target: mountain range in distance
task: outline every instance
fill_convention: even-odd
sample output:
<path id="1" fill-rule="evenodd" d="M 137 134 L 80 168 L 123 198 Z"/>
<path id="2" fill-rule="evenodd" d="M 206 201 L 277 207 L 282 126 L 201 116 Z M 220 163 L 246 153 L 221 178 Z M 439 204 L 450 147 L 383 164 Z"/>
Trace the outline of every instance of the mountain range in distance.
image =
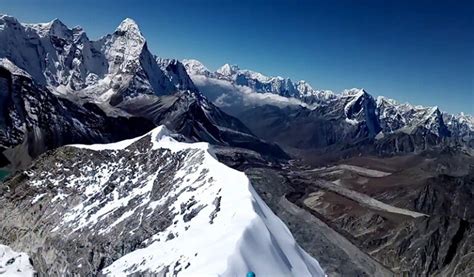
<path id="1" fill-rule="evenodd" d="M 10 16 L 2 15 L 0 21 L 0 169 L 8 174 L 0 185 L 0 273 L 19 272 L 23 275 L 107 275 L 114 276 L 147 274 L 160 276 L 199 275 L 243 276 L 253 271 L 258 276 L 392 276 L 400 274 L 458 276 L 473 273 L 473 179 L 474 117 L 466 114 L 451 115 L 433 107 L 416 106 L 381 97 L 375 98 L 363 89 L 352 88 L 339 93 L 315 89 L 305 81 L 294 82 L 287 78 L 273 77 L 227 64 L 213 72 L 196 60 L 180 60 L 157 57 L 149 51 L 145 37 L 132 19 L 124 19 L 115 31 L 92 41 L 81 27 L 69 28 L 57 19 L 48 23 L 24 24 Z"/>

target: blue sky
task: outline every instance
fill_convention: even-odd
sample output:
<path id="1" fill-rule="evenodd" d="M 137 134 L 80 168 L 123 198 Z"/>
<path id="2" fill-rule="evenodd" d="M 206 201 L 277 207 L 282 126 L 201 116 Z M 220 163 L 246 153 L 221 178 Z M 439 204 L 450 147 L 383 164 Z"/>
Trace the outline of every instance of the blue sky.
<path id="1" fill-rule="evenodd" d="M 252 69 L 268 75 L 280 75 L 295 80 L 304 79 L 317 88 L 340 91 L 345 88 L 362 87 L 375 96 L 384 95 L 401 101 L 424 105 L 437 105 L 443 110 L 456 113 L 463 111 L 474 115 L 474 5 L 474 1 L 372 0 L 334 1 L 232 1 L 228 0 L 148 1 L 105 1 L 1 0 L 0 12 L 13 15 L 23 22 L 46 22 L 58 17 L 70 27 L 80 25 L 86 29 L 90 38 L 96 38 L 113 31 L 123 18 L 130 17 L 136 20 L 145 36 L 152 52 L 160 57 L 193 58 L 200 60 L 211 69 L 215 69 L 225 63 L 237 64 L 242 68 Z"/>

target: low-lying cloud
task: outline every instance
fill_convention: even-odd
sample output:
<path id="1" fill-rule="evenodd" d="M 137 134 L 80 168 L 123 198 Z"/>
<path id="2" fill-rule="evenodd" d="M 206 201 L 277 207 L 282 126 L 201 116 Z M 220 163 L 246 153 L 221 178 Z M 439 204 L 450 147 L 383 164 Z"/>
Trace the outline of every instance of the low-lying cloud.
<path id="1" fill-rule="evenodd" d="M 206 97 L 212 101 L 218 106 L 223 108 L 235 106 L 248 106 L 271 105 L 282 107 L 293 105 L 297 105 L 309 108 L 307 104 L 298 99 L 285 97 L 271 93 L 260 93 L 248 87 L 235 85 L 227 81 L 195 75 L 191 77 L 194 83 Z"/>

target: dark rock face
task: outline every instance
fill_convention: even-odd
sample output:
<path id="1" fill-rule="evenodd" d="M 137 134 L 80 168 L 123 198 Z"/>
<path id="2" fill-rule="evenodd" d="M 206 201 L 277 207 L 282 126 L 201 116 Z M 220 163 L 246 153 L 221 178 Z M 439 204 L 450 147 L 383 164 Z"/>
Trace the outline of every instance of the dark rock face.
<path id="1" fill-rule="evenodd" d="M 187 72 L 183 64 L 179 60 L 174 59 L 155 58 L 163 71 L 171 82 L 178 90 L 183 91 L 188 91 L 197 92 L 198 90 L 192 81 Z"/>
<path id="2" fill-rule="evenodd" d="M 383 252 L 396 253 L 397 256 L 402 257 L 399 263 L 392 261 L 387 261 L 390 266 L 395 267 L 400 267 L 400 272 L 424 276 L 440 275 L 445 276 L 466 276 L 472 272 L 472 257 L 469 257 L 474 245 L 472 242 L 474 237 L 472 230 L 474 224 L 465 220 L 454 217 L 450 217 L 433 215 L 428 218 L 408 224 L 405 228 L 398 231 L 394 238 L 394 244 L 386 247 L 388 248 Z M 379 258 L 383 260 L 383 254 L 379 254 Z M 414 265 L 413 261 L 417 261 Z"/>
<path id="3" fill-rule="evenodd" d="M 289 157 L 280 147 L 275 144 L 264 141 L 255 136 L 240 120 L 223 112 L 213 104 L 199 94 L 187 91 L 168 96 L 157 97 L 153 96 L 134 99 L 125 102 L 117 106 L 119 108 L 131 114 L 149 119 L 157 125 L 165 125 L 170 129 L 175 131 L 195 141 L 205 141 L 216 145 L 238 147 L 252 150 L 262 154 L 269 158 L 284 159 Z"/>
<path id="4" fill-rule="evenodd" d="M 471 174 L 457 177 L 449 175 L 443 174 L 435 177 L 429 178 L 423 188 L 419 191 L 417 196 L 413 202 L 413 208 L 419 211 L 429 214 L 435 214 L 441 216 L 445 216 L 458 217 L 464 220 L 474 221 L 474 203 L 471 201 L 474 194 L 474 176 L 471 171 Z"/>
<path id="5" fill-rule="evenodd" d="M 370 120 L 363 120 L 354 124 L 347 122 L 345 116 L 340 113 L 344 108 L 344 103 L 335 101 L 329 105 L 322 106 L 315 110 L 311 110 L 301 107 L 290 107 L 282 108 L 268 105 L 249 108 L 236 115 L 245 124 L 257 135 L 267 140 L 276 142 L 283 146 L 301 149 L 316 148 L 322 148 L 337 144 L 346 144 L 355 142 L 362 139 L 373 138 L 380 129 L 377 122 L 369 112 L 366 116 L 364 111 L 358 110 L 354 107 L 350 112 L 350 116 L 354 121 L 361 117 L 366 117 Z"/>
<path id="6" fill-rule="evenodd" d="M 450 143 L 450 140 L 446 138 L 437 136 L 428 130 L 420 127 L 411 133 L 399 133 L 391 134 L 387 135 L 380 139 L 375 140 L 374 144 L 375 148 L 375 152 L 384 155 L 395 155 L 399 154 L 416 152 L 416 153 L 433 148 L 441 148 L 445 145 Z"/>
<path id="7" fill-rule="evenodd" d="M 43 152 L 66 144 L 81 143 L 110 142 L 138 136 L 150 130 L 154 127 L 153 123 L 145 119 L 140 119 L 133 117 L 109 117 L 99 108 L 93 104 L 80 105 L 54 95 L 46 89 L 36 84 L 28 77 L 13 74 L 7 69 L 0 67 L 0 82 L 6 85 L 2 87 L 2 100 L 0 104 L 2 108 L 0 135 L 0 143 L 4 149 L 3 156 L 15 167 L 22 167 Z"/>

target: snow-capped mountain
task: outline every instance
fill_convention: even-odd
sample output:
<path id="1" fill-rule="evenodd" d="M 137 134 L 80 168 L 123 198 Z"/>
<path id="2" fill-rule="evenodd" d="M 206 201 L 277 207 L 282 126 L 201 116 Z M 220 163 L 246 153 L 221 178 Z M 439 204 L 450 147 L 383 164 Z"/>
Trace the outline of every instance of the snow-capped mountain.
<path id="1" fill-rule="evenodd" d="M 288 78 L 284 78 L 279 76 L 274 77 L 270 77 L 254 71 L 241 69 L 236 65 L 225 64 L 214 72 L 210 72 L 203 64 L 196 60 L 183 60 L 183 63 L 191 76 L 198 75 L 203 75 L 212 78 L 229 81 L 235 85 L 248 87 L 259 93 L 271 93 L 290 98 L 302 99 L 306 102 L 312 104 L 331 99 L 336 96 L 331 91 L 317 90 L 313 89 L 308 83 L 303 80 L 301 80 L 295 83 Z"/>
<path id="2" fill-rule="evenodd" d="M 142 134 L 153 128 L 154 124 L 148 119 L 119 115 L 112 117 L 108 116 L 96 105 L 92 103 L 81 105 L 64 98 L 57 97 L 46 88 L 36 83 L 28 73 L 13 64 L 5 58 L 0 58 L 0 127 L 0 167 L 7 165 L 13 168 L 22 168 L 28 165 L 32 160 L 45 151 L 65 144 L 81 142 L 85 143 L 102 142 L 110 142 Z"/>
<path id="3" fill-rule="evenodd" d="M 194 59 L 184 59 L 182 62 L 186 69 L 189 75 L 201 75 L 208 76 L 212 75 L 212 72 L 205 66 L 199 61 Z"/>
<path id="4" fill-rule="evenodd" d="M 8 59 L 13 63 L 29 73 L 39 84 L 47 86 L 54 92 L 64 94 L 72 92 L 79 97 L 89 97 L 95 99 L 108 100 L 112 97 L 118 99 L 143 93 L 160 95 L 173 93 L 176 89 L 160 69 L 153 56 L 147 48 L 146 41 L 135 22 L 130 19 L 124 19 L 113 33 L 105 36 L 96 41 L 90 41 L 84 30 L 79 27 L 70 29 L 57 19 L 48 23 L 38 24 L 21 24 L 13 17 L 1 15 L 0 23 L 0 56 Z"/>
<path id="5" fill-rule="evenodd" d="M 175 59 L 155 58 L 163 71 L 174 86 L 179 90 L 187 90 L 197 92 L 198 90 L 187 73 L 185 66 L 179 61 Z"/>
<path id="6" fill-rule="evenodd" d="M 363 89 L 351 89 L 343 92 L 340 98 L 344 103 L 344 115 L 348 123 L 356 125 L 361 122 L 365 122 L 368 128 L 369 134 L 371 136 L 375 136 L 381 129 L 379 123 L 375 114 L 376 106 L 373 97 L 369 94 Z"/>
<path id="7" fill-rule="evenodd" d="M 170 128 L 198 141 L 207 141 L 217 144 L 248 148 L 268 154 L 276 153 L 279 158 L 287 155 L 277 146 L 266 143 L 257 138 L 238 120 L 224 113 L 202 96 L 188 75 L 182 63 L 176 60 L 156 58 L 149 52 L 145 38 L 134 21 L 128 18 L 122 21 L 114 32 L 95 41 L 88 38 L 84 30 L 79 27 L 70 29 L 57 19 L 48 23 L 34 24 L 21 24 L 13 17 L 2 15 L 0 19 L 0 66 L 12 72 L 5 75 L 3 85 L 8 93 L 2 94 L 0 101 L 4 111 L 15 111 L 16 117 L 3 114 L 4 124 L 0 134 L 1 166 L 14 163 L 12 157 L 34 157 L 49 149 L 68 143 L 108 142 L 131 137 L 150 130 L 155 125 L 165 124 Z M 11 80 L 18 80 L 10 76 L 22 75 L 21 80 L 10 86 Z M 22 144 L 26 145 L 19 156 L 16 146 Z M 14 153 L 5 154 L 6 150 Z"/>
<path id="8" fill-rule="evenodd" d="M 307 122 L 306 118 L 299 120 L 295 117 L 311 114 L 318 115 L 312 120 L 319 121 L 324 118 L 329 121 L 337 120 L 339 125 L 347 125 L 338 131 L 344 133 L 352 133 L 349 140 L 344 139 L 339 142 L 347 142 L 364 138 L 380 138 L 387 135 L 398 133 L 413 135 L 418 132 L 432 134 L 439 138 L 452 137 L 456 140 L 460 139 L 470 145 L 474 142 L 474 127 L 472 116 L 460 115 L 456 116 L 443 113 L 436 107 L 425 107 L 399 103 L 394 100 L 382 97 L 374 98 L 363 89 L 348 89 L 339 94 L 329 91 L 313 89 L 310 85 L 303 81 L 293 83 L 289 78 L 275 77 L 269 77 L 254 71 L 241 69 L 237 66 L 226 64 L 214 72 L 210 71 L 197 60 L 184 60 L 183 62 L 191 77 L 200 90 L 220 107 L 236 116 L 249 126 L 251 130 L 259 135 L 263 133 L 268 133 L 268 128 L 275 128 L 274 123 L 266 121 L 271 125 L 266 126 L 254 121 L 265 120 L 258 116 L 246 117 L 249 113 L 254 115 L 266 113 L 261 106 L 265 105 L 284 106 L 290 111 L 309 109 L 309 111 L 277 115 L 280 122 L 290 121 L 297 125 L 295 122 Z M 248 101 L 230 101 L 240 96 Z M 326 132 L 328 137 L 336 136 L 318 128 L 318 132 Z M 311 144 L 301 144 L 303 148 Z M 339 141 L 330 139 L 333 144 Z M 256 96 L 262 94 L 266 96 Z"/>
<path id="9" fill-rule="evenodd" d="M 66 273 L 74 275 L 101 274 L 116 276 L 139 274 L 170 276 L 244 276 L 251 270 L 259 276 L 325 276 L 317 261 L 300 248 L 283 222 L 272 212 L 255 191 L 245 174 L 225 166 L 214 157 L 213 149 L 208 143 L 186 143 L 181 135 L 173 134 L 163 125 L 140 137 L 111 144 L 73 145 L 62 147 L 38 160 L 18 178 L 7 181 L 4 185 L 9 189 L 0 196 L 0 217 L 12 219 L 2 223 L 0 235 L 11 248 L 28 253 L 36 270 L 45 275 L 61 275 Z M 15 236 L 7 235 L 20 229 L 25 231 Z M 0 255 L 0 265 L 4 261 Z"/>
<path id="10" fill-rule="evenodd" d="M 12 275 L 81 276 L 244 276 L 251 270 L 258 276 L 324 276 L 319 261 L 329 275 L 384 276 L 414 274 L 464 275 L 471 272 L 473 226 L 469 203 L 472 197 L 472 149 L 474 145 L 474 121 L 473 116 L 445 114 L 436 107 L 415 106 L 380 97 L 376 99 L 365 90 L 354 88 L 339 93 L 313 88 L 308 82 L 269 76 L 227 64 L 212 72 L 198 61 L 159 58 L 149 51 L 145 37 L 132 19 L 124 19 L 113 32 L 92 41 L 81 27 L 69 28 L 57 19 L 48 23 L 24 24 L 9 16 L 0 16 L 0 224 L 0 274 Z"/>
<path id="11" fill-rule="evenodd" d="M 457 135 L 462 138 L 466 141 L 471 143 L 471 147 L 474 147 L 474 139 L 473 141 L 474 133 L 474 116 L 461 113 L 454 115 L 446 113 L 443 113 L 443 118 L 448 128 L 451 132 L 456 132 Z"/>
<path id="12" fill-rule="evenodd" d="M 444 122 L 442 112 L 436 107 L 431 107 L 415 106 L 408 104 L 401 104 L 392 99 L 388 99 L 384 97 L 377 97 L 377 110 L 379 119 L 381 123 L 382 127 L 385 132 L 392 132 L 401 131 L 410 133 L 415 129 L 419 127 L 423 127 L 431 131 L 435 134 L 441 137 L 450 136 L 450 132 Z"/>

